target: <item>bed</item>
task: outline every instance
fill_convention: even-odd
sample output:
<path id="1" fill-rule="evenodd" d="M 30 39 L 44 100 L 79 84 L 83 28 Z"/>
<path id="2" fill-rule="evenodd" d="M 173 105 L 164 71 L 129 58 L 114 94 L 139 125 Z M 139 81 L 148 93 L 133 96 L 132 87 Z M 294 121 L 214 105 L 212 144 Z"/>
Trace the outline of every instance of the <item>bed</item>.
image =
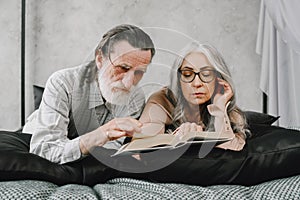
<path id="1" fill-rule="evenodd" d="M 190 147 L 183 155 L 170 164 L 163 168 L 152 172 L 144 173 L 135 173 L 121 172 L 107 166 L 92 156 L 88 156 L 78 161 L 60 165 L 49 161 L 36 155 L 29 153 L 29 146 L 31 134 L 22 133 L 21 130 L 15 132 L 5 131 L 0 131 L 0 199 L 199 199 L 203 198 L 208 199 L 300 199 L 300 131 L 280 127 L 272 125 L 279 117 L 251 111 L 245 112 L 252 134 L 245 147 L 241 152 L 228 151 L 214 148 L 209 154 L 201 159 L 198 154 L 199 146 Z M 145 158 L 147 165 L 173 156 L 172 151 L 166 150 Z M 43 87 L 34 86 L 34 106 L 38 108 L 43 92 Z M 108 156 L 115 153 L 100 147 L 94 151 Z M 123 164 L 121 158 L 114 158 L 113 162 Z M 145 163 L 141 165 L 137 163 L 139 167 L 145 167 Z"/>
<path id="2" fill-rule="evenodd" d="M 102 164 L 91 156 L 76 162 L 59 165 L 28 152 L 31 135 L 17 132 L 0 131 L 0 199 L 199 199 L 203 198 L 208 199 L 300 199 L 300 131 L 270 125 L 279 118 L 255 112 L 248 112 L 248 118 L 253 137 L 247 141 L 245 149 L 241 152 L 232 152 L 219 149 L 215 149 L 204 158 L 199 158 L 189 151 L 188 155 L 183 155 L 176 161 L 162 169 L 153 172 L 139 174 L 121 173 Z"/>

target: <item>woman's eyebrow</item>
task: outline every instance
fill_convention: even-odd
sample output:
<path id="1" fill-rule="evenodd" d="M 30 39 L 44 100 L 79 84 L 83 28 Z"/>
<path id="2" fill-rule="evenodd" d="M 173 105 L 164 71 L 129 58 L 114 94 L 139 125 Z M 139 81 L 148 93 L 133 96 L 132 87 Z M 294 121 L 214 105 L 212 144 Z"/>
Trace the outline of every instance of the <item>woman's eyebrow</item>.
<path id="1" fill-rule="evenodd" d="M 206 65 L 208 66 L 204 66 L 199 69 L 201 70 L 210 69 L 214 69 L 214 67 L 212 66 Z"/>
<path id="2" fill-rule="evenodd" d="M 194 68 L 187 66 L 183 66 L 182 69 L 187 70 L 194 70 Z"/>
<path id="3" fill-rule="evenodd" d="M 211 69 L 211 70 L 215 68 L 213 67 L 208 65 L 206 66 L 199 67 L 201 68 L 198 70 L 204 70 Z M 196 70 L 198 69 L 194 69 L 193 67 L 185 66 L 184 66 L 180 69 L 185 70 Z"/>

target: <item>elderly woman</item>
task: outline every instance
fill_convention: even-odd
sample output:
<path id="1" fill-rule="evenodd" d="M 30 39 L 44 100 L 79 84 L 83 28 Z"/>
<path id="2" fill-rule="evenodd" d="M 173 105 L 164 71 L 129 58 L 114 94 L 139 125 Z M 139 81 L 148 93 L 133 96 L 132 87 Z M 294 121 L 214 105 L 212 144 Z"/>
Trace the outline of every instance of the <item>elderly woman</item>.
<path id="1" fill-rule="evenodd" d="M 175 61 L 171 74 L 171 79 L 170 86 L 166 87 L 155 93 L 150 97 L 141 116 L 140 121 L 143 123 L 142 134 L 135 134 L 134 137 L 143 137 L 150 135 L 165 133 L 170 133 L 182 135 L 192 131 L 215 131 L 226 136 L 232 137 L 234 139 L 216 147 L 238 151 L 242 150 L 245 144 L 245 140 L 249 132 L 244 114 L 236 105 L 233 82 L 228 68 L 221 55 L 212 45 L 192 43 L 185 48 Z"/>

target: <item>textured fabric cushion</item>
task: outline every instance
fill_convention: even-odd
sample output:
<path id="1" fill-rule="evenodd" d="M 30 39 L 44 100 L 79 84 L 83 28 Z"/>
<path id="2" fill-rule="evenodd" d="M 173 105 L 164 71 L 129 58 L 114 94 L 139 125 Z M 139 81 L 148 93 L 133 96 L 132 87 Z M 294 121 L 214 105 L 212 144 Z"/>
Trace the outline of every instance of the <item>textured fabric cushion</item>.
<path id="1" fill-rule="evenodd" d="M 89 200 L 93 200 L 98 199 L 93 189 L 87 186 L 75 184 L 70 184 L 59 187 L 58 185 L 49 182 L 33 180 L 26 180 L 22 181 L 12 181 L 0 182 L 0 199 L 6 200 L 25 199 L 47 200 L 52 199 L 59 200 L 57 199 L 64 200 L 66 199 L 71 200 L 76 200 L 80 199 Z"/>
<path id="2" fill-rule="evenodd" d="M 252 111 L 245 111 L 244 113 L 246 117 L 247 121 L 250 126 L 254 124 L 261 124 L 270 125 L 272 124 L 280 118 L 278 115 L 277 117 L 270 115 L 266 114 Z"/>
<path id="3" fill-rule="evenodd" d="M 218 185 L 203 187 L 183 184 L 161 183 L 153 183 L 139 180 L 124 178 L 118 178 L 108 181 L 107 184 L 98 184 L 93 188 L 101 199 L 199 199 L 214 200 L 218 199 L 227 200 L 237 199 L 242 200 L 269 199 L 300 199 L 300 176 L 293 176 L 293 177 L 275 180 L 257 185 L 248 187 L 237 185 Z"/>
<path id="4" fill-rule="evenodd" d="M 22 181 L 16 181 L 0 182 L 0 199 L 37 199 L 41 200 L 48 199 L 74 200 L 81 199 L 88 200 L 105 199 L 109 200 L 114 199 L 130 200 L 135 199 L 206 199 L 211 200 L 220 199 L 227 200 L 237 199 L 241 200 L 268 199 L 300 199 L 300 176 L 294 176 L 289 178 L 279 179 L 248 187 L 237 185 L 217 185 L 205 187 L 184 184 L 164 183 L 154 183 L 146 181 L 126 178 L 118 178 L 110 180 L 104 184 L 98 184 L 93 187 L 75 184 L 69 184 L 60 187 L 52 183 L 41 181 L 28 180 Z"/>

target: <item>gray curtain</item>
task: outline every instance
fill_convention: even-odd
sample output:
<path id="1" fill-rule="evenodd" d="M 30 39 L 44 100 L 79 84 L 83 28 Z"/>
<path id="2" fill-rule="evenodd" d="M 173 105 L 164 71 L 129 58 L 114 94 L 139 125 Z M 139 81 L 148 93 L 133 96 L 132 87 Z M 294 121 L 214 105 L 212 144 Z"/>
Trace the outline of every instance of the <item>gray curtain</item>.
<path id="1" fill-rule="evenodd" d="M 262 56 L 262 60 L 260 86 L 261 90 L 267 94 L 268 98 L 268 113 L 274 115 L 279 115 L 280 118 L 276 125 L 291 128 L 300 128 L 300 19 L 300 0 L 262 0 L 261 5 L 256 52 Z"/>

